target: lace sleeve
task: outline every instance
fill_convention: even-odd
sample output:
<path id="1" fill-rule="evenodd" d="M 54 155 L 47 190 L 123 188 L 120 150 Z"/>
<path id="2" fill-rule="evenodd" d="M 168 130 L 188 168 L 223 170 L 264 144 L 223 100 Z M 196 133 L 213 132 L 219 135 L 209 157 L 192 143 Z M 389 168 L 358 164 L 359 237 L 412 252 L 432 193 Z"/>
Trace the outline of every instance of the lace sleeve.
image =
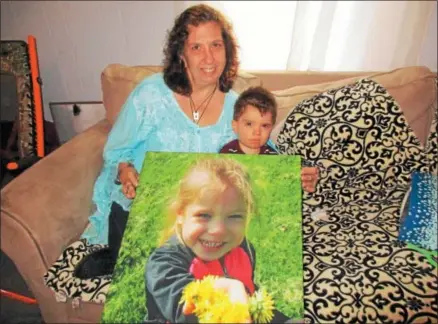
<path id="1" fill-rule="evenodd" d="M 108 216 L 110 212 L 112 202 L 116 202 L 127 211 L 132 201 L 124 196 L 120 189 L 120 185 L 115 184 L 117 173 L 117 167 L 120 162 L 134 162 L 136 148 L 149 137 L 156 121 L 152 118 L 147 118 L 149 105 L 147 99 L 149 98 L 148 85 L 140 84 L 128 97 L 109 135 L 105 145 L 103 155 L 104 163 L 100 174 L 96 181 L 93 192 L 93 201 L 96 207 L 95 212 L 89 217 L 90 225 L 82 235 L 82 238 L 86 238 L 91 244 L 107 244 L 108 240 Z"/>
<path id="2" fill-rule="evenodd" d="M 121 162 L 127 162 L 134 163 L 134 150 L 147 136 L 149 132 L 144 131 L 145 128 L 153 128 L 144 124 L 144 117 L 147 112 L 147 87 L 142 87 L 140 86 L 132 91 L 121 110 L 117 119 L 109 135 L 104 148 L 103 157 L 106 165 L 116 166 Z"/>

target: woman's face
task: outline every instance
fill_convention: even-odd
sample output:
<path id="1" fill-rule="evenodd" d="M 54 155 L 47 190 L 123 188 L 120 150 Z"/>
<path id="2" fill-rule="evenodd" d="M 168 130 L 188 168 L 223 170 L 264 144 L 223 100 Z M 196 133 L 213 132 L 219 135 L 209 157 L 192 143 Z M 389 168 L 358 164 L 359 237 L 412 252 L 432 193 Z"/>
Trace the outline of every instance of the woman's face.
<path id="1" fill-rule="evenodd" d="M 190 248 L 194 253 L 198 257 L 205 261 L 211 261 L 216 260 L 223 256 L 230 251 L 241 244 L 245 236 L 246 222 L 245 202 L 240 192 L 233 186 L 227 185 L 224 190 L 219 190 L 214 188 L 210 188 L 203 191 L 196 201 L 186 206 L 182 212 L 178 216 L 177 220 L 181 229 L 181 236 L 186 246 Z"/>
<path id="2" fill-rule="evenodd" d="M 188 28 L 189 34 L 184 46 L 182 58 L 185 65 L 187 74 L 192 85 L 195 87 L 212 85 L 217 83 L 223 71 L 226 64 L 226 53 L 225 46 L 220 27 L 216 22 L 207 22 L 197 26 L 189 25 Z"/>

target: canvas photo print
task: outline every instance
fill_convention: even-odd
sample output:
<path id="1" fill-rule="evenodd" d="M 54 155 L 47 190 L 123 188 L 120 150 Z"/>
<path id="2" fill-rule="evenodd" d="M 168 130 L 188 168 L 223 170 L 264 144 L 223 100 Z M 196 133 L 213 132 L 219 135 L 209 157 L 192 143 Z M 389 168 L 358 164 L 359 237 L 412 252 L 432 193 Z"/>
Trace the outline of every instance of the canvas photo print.
<path id="1" fill-rule="evenodd" d="M 131 209 L 101 320 L 104 323 L 208 322 L 213 323 L 260 322 L 288 322 L 304 319 L 301 193 L 301 161 L 299 156 L 147 152 L 145 157 L 136 196 Z"/>

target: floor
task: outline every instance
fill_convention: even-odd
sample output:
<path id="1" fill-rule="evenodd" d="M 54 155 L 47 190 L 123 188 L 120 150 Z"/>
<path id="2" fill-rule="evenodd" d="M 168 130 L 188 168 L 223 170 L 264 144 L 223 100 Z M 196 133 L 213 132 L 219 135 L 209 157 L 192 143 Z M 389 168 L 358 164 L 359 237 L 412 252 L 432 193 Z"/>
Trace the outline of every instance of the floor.
<path id="1" fill-rule="evenodd" d="M 0 323 L 4 324 L 15 323 L 42 323 L 42 318 L 39 309 L 37 305 L 29 305 L 6 297 L 0 296 Z M 14 139 L 12 145 L 9 142 L 13 127 L 14 113 L 12 119 L 0 118 L 0 147 L 1 151 L 0 158 L 0 189 L 13 179 L 15 175 L 5 169 L 5 165 L 10 159 L 9 155 L 4 155 L 4 150 L 12 154 L 13 158 L 17 156 L 17 138 Z M 18 293 L 28 297 L 33 297 L 32 293 L 28 288 L 16 268 L 13 262 L 0 250 L 0 289 Z M 44 121 L 44 142 L 46 154 L 50 154 L 53 151 L 60 145 L 54 122 Z M 11 83 L 3 82 L 3 73 L 2 76 L 2 102 L 1 106 L 3 113 L 3 96 L 7 93 L 11 93 L 10 89 L 5 90 L 3 86 Z M 16 97 L 11 97 L 10 102 L 17 101 Z M 0 117 L 6 117 L 2 113 Z M 8 160 L 3 158 L 8 156 Z"/>
<path id="2" fill-rule="evenodd" d="M 30 305 L 0 295 L 0 323 L 5 324 L 16 324 L 21 323 L 26 324 L 43 323 L 40 311 L 37 305 Z M 28 288 L 11 259 L 4 253 L 0 249 L 0 288 L 12 292 L 18 293 L 27 297 L 33 298 L 33 294 Z M 0 187 L 2 187 L 8 183 L 13 177 L 9 174 L 5 174 L 3 167 L 0 173 Z"/>
<path id="3" fill-rule="evenodd" d="M 43 323 L 43 321 L 39 309 L 37 305 L 29 305 L 0 295 L 0 323 L 5 324 L 15 324 L 22 323 L 24 324 Z M 22 294 L 27 297 L 33 297 L 33 295 L 18 272 L 13 262 L 1 250 L 0 259 L 0 285 L 1 289 Z"/>

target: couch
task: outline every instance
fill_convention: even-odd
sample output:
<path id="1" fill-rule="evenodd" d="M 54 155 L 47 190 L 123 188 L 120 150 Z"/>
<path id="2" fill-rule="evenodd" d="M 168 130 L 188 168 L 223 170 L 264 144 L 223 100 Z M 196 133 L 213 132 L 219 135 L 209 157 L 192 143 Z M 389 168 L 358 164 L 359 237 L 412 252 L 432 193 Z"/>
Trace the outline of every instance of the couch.
<path id="1" fill-rule="evenodd" d="M 73 322 L 90 323 L 99 321 L 109 281 L 94 283 L 100 287 L 99 293 L 79 301 L 65 293 L 62 299 L 54 293 L 53 287 L 67 292 L 70 287 L 53 286 L 50 290 L 43 278 L 49 268 L 68 251 L 67 247 L 76 242 L 87 225 L 87 219 L 94 208 L 91 200 L 93 185 L 102 164 L 102 151 L 109 131 L 123 103 L 136 84 L 146 76 L 161 70 L 160 66 L 126 66 L 119 64 L 111 64 L 105 68 L 101 75 L 102 97 L 106 110 L 106 118 L 74 138 L 24 172 L 1 190 L 1 248 L 13 261 L 37 300 L 45 322 L 50 323 Z M 327 188 L 324 183 L 318 184 L 316 195 L 304 197 L 307 201 L 303 212 L 305 260 L 305 294 L 312 294 L 305 299 L 306 319 L 317 322 L 402 322 L 428 319 L 437 320 L 436 296 L 438 287 L 436 271 L 421 254 L 401 243 L 397 243 L 397 207 L 390 210 L 392 219 L 382 226 L 386 236 L 374 238 L 375 242 L 368 242 L 352 228 L 347 235 L 348 217 L 336 219 L 345 226 L 341 230 L 328 221 L 313 219 L 310 215 L 318 205 Z M 383 86 L 400 106 L 408 132 L 420 149 L 425 148 L 428 140 L 437 138 L 430 131 L 436 107 L 436 74 L 425 67 L 417 66 L 381 72 L 279 72 L 241 71 L 234 88 L 238 93 L 250 85 L 262 85 L 273 91 L 279 103 L 278 120 L 271 137 L 286 153 L 291 150 L 286 138 L 292 136 L 285 125 L 292 122 L 288 118 L 299 103 L 334 88 L 339 88 L 366 78 Z M 335 229 L 340 231 L 344 245 L 333 242 L 324 241 L 324 237 L 332 237 Z M 346 214 L 326 198 L 326 208 Z M 376 268 L 375 260 L 388 265 L 383 272 Z M 358 274 L 359 260 L 365 263 L 368 268 Z M 367 254 L 371 251 L 375 257 L 370 259 L 363 255 L 358 259 L 355 253 Z M 348 263 L 341 262 L 349 248 L 351 256 Z M 347 207 L 356 210 L 364 207 L 358 205 Z M 397 269 L 403 267 L 405 272 L 397 273 Z M 390 253 L 384 249 L 393 245 Z M 359 240 L 365 244 L 354 246 Z M 296 150 L 305 155 L 310 152 Z M 396 199 L 396 207 L 400 199 L 400 194 Z M 322 172 L 323 179 L 327 177 L 327 173 Z M 407 289 L 399 287 L 406 284 Z M 373 247 L 367 250 L 367 244 Z"/>

